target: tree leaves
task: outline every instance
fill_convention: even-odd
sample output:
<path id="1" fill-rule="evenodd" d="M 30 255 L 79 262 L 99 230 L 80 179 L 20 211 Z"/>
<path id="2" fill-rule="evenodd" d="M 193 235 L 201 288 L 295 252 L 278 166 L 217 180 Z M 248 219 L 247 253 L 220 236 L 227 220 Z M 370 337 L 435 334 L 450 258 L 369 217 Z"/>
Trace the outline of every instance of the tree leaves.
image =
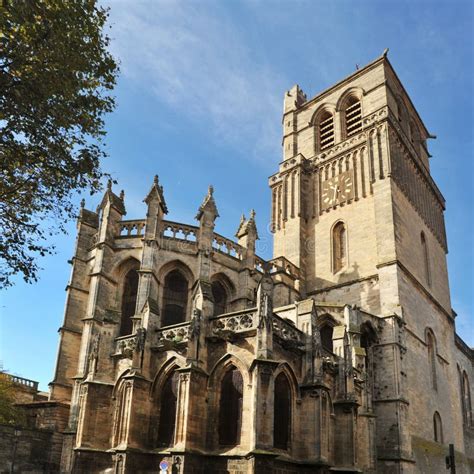
<path id="1" fill-rule="evenodd" d="M 75 192 L 87 189 L 92 193 L 98 191 L 105 173 L 100 169 L 100 162 L 106 155 L 104 148 L 104 115 L 115 108 L 115 100 L 110 94 L 115 85 L 118 72 L 117 63 L 108 51 L 110 39 L 103 32 L 108 15 L 107 9 L 97 6 L 96 0 L 82 0 L 71 2 L 55 0 L 17 0 L 6 3 L 0 10 L 0 127 L 0 286 L 12 285 L 12 275 L 20 273 L 27 282 L 36 281 L 38 274 L 37 256 L 51 254 L 54 250 L 48 242 L 48 237 L 56 232 L 65 232 L 65 221 L 73 217 L 75 212 L 71 199 Z"/>

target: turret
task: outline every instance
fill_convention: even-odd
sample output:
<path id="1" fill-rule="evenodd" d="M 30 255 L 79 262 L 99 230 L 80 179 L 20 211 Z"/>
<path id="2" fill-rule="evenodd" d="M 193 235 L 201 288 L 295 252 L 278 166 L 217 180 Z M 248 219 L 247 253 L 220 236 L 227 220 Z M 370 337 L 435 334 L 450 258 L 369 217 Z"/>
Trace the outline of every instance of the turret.
<path id="1" fill-rule="evenodd" d="M 239 245 L 245 248 L 246 252 L 244 258 L 246 263 L 246 267 L 253 269 L 255 265 L 255 254 L 256 240 L 259 240 L 255 219 L 255 212 L 252 208 L 250 215 L 250 218 L 247 220 L 244 215 L 242 215 L 239 227 L 237 231 L 236 236 L 238 240 Z"/>
<path id="2" fill-rule="evenodd" d="M 147 205 L 146 225 L 145 234 L 145 239 L 153 239 L 158 237 L 160 233 L 160 224 L 164 216 L 168 211 L 163 192 L 163 186 L 159 186 L 159 180 L 158 175 L 155 175 L 152 187 L 144 200 Z"/>
<path id="3" fill-rule="evenodd" d="M 124 202 L 124 192 L 122 191 L 119 196 L 113 193 L 112 188 L 112 180 L 109 179 L 107 185 L 107 189 L 101 202 L 97 208 L 97 212 L 100 217 L 100 225 L 99 229 L 98 242 L 111 242 L 115 236 L 120 234 L 119 222 L 126 213 Z"/>
<path id="4" fill-rule="evenodd" d="M 200 224 L 198 239 L 199 247 L 200 250 L 210 250 L 212 246 L 214 228 L 216 218 L 219 217 L 217 207 L 213 195 L 214 190 L 211 184 L 208 189 L 208 192 L 198 210 L 196 217 Z"/>

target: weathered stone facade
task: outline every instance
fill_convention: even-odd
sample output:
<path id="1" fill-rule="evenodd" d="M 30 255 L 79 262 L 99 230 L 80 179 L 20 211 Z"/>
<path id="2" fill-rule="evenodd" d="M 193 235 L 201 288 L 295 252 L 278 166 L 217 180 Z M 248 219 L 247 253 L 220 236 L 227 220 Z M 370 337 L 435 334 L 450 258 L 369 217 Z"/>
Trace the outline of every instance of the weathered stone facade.
<path id="1" fill-rule="evenodd" d="M 236 243 L 213 232 L 218 210 L 211 187 L 197 213 L 198 227 L 165 220 L 167 205 L 157 177 L 146 197 L 147 213 L 145 220 L 124 220 L 125 202 L 109 188 L 96 212 L 81 208 L 55 377 L 51 385 L 50 399 L 71 404 L 69 422 L 64 438 L 61 463 L 63 472 L 157 472 L 161 461 L 170 462 L 169 472 L 208 473 L 385 472 L 444 472 L 448 443 L 454 443 L 458 473 L 473 470 L 473 432 L 469 384 L 474 379 L 472 351 L 455 335 L 454 316 L 450 306 L 442 196 L 429 174 L 428 133 L 385 55 L 309 101 L 297 85 L 285 94 L 283 122 L 283 161 L 270 179 L 275 258 L 267 262 L 256 256 L 257 227 L 254 213 L 240 221 Z"/>

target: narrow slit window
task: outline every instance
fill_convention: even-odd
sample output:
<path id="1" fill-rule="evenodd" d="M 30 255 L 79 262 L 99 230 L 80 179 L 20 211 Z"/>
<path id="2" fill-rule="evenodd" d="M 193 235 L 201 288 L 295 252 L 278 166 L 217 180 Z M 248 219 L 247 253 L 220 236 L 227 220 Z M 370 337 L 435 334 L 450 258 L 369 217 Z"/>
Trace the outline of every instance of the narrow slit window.
<path id="1" fill-rule="evenodd" d="M 332 238 L 333 244 L 333 272 L 336 273 L 343 269 L 346 265 L 347 258 L 346 253 L 346 239 L 347 239 L 345 226 L 343 222 L 338 222 L 333 229 L 333 234 Z"/>

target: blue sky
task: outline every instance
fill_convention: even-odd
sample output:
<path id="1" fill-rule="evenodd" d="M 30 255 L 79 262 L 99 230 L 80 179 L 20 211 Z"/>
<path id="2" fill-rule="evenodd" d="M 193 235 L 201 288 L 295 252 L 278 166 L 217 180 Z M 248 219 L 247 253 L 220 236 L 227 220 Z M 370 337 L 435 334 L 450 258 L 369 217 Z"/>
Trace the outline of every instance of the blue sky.
<path id="1" fill-rule="evenodd" d="M 260 255 L 271 257 L 271 241 L 266 229 L 269 217 L 268 176 L 276 171 L 281 155 L 281 113 L 284 92 L 296 82 L 311 97 L 379 56 L 389 46 L 389 57 L 429 130 L 439 138 L 430 141 L 432 173 L 447 201 L 446 219 L 449 249 L 448 258 L 453 309 L 458 313 L 457 330 L 470 345 L 474 345 L 473 320 L 473 170 L 473 7 L 470 1 L 269 1 L 110 1 L 112 50 L 121 63 L 122 71 L 116 93 L 118 108 L 107 120 L 109 158 L 102 165 L 120 183 L 116 190 L 125 189 L 128 218 L 139 218 L 145 215 L 143 200 L 155 174 L 159 174 L 170 212 L 168 219 L 191 223 L 210 182 L 215 186 L 215 195 L 220 214 L 215 231 L 231 237 L 236 231 L 241 213 L 255 208 L 261 236 Z M 74 249 L 75 223 L 69 223 L 70 235 L 56 237 L 57 255 L 42 259 L 41 280 L 35 285 L 25 285 L 19 278 L 15 286 L 0 295 L 1 324 L 0 357 L 4 368 L 19 375 L 39 381 L 44 390 L 53 375 L 58 339 L 57 330 L 62 321 L 66 286 L 71 268 L 67 263 Z M 100 197 L 86 197 L 87 207 L 94 209 Z"/>

